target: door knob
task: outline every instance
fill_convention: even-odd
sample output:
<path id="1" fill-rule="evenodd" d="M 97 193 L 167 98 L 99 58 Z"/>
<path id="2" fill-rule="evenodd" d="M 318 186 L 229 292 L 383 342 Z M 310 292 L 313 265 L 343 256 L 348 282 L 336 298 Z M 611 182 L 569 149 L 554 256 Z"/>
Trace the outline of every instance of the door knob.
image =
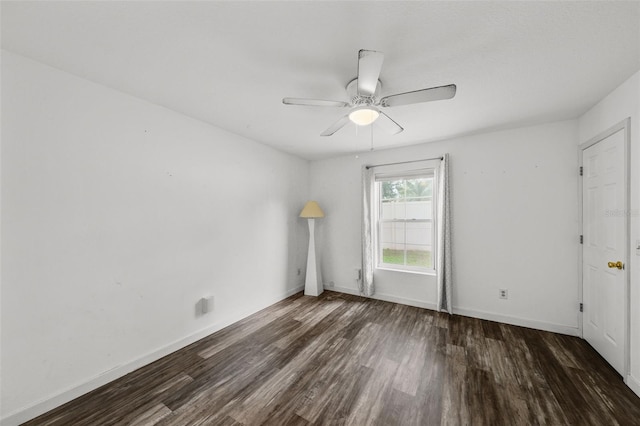
<path id="1" fill-rule="evenodd" d="M 624 266 L 622 262 L 620 261 L 616 261 L 618 262 L 608 262 L 608 267 L 611 268 L 616 268 L 622 270 Z"/>

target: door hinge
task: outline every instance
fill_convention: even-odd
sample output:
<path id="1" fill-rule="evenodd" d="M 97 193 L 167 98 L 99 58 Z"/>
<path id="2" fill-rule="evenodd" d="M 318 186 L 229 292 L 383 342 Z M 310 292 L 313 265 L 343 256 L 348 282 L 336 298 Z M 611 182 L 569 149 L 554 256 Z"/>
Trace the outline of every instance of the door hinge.
<path id="1" fill-rule="evenodd" d="M 582 176 L 583 176 L 583 166 L 580 166 L 579 169 L 579 175 Z"/>
<path id="2" fill-rule="evenodd" d="M 579 243 L 582 244 L 583 244 L 584 240 L 584 239 L 583 235 L 580 235 L 579 238 Z"/>
<path id="3" fill-rule="evenodd" d="M 582 302 L 581 304 L 580 302 L 579 307 L 579 311 L 582 312 L 583 312 L 584 307 Z"/>

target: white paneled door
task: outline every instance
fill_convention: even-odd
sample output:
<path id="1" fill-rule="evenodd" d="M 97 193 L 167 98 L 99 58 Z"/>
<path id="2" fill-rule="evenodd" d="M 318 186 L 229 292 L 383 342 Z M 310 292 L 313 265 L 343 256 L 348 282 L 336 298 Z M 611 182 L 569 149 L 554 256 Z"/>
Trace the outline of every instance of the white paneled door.
<path id="1" fill-rule="evenodd" d="M 627 184 L 625 166 L 626 128 L 623 126 L 616 131 L 583 150 L 583 234 L 584 232 L 582 273 L 583 283 L 583 333 L 585 338 L 621 375 L 625 375 L 627 295 L 626 235 L 627 231 Z"/>

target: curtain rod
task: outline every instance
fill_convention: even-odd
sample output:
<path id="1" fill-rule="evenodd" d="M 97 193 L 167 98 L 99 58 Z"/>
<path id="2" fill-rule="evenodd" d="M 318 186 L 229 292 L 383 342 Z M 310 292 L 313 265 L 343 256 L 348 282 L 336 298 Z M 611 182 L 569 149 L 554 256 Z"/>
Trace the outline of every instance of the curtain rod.
<path id="1" fill-rule="evenodd" d="M 369 165 L 365 166 L 366 169 L 369 169 L 375 167 L 385 166 L 402 164 L 406 164 L 415 162 L 419 162 L 433 160 L 441 160 L 445 157 L 441 156 L 439 157 L 430 158 L 424 159 L 407 161 L 390 163 L 383 164 Z"/>

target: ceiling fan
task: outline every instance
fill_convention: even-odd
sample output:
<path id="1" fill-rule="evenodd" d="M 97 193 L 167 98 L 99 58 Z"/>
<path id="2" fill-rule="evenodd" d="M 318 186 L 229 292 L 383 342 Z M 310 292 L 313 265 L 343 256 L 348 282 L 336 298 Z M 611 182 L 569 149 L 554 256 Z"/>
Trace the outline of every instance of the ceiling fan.
<path id="1" fill-rule="evenodd" d="M 387 96 L 380 98 L 379 93 L 382 86 L 379 77 L 384 57 L 382 52 L 361 49 L 358 53 L 358 75 L 346 85 L 346 90 L 351 102 L 315 99 L 294 98 L 286 97 L 281 101 L 287 105 L 343 107 L 349 107 L 350 111 L 321 133 L 321 136 L 330 136 L 342 128 L 350 121 L 357 125 L 364 126 L 376 122 L 387 131 L 392 134 L 403 132 L 403 128 L 380 109 L 382 108 L 448 99 L 454 98 L 456 91 L 456 85 L 454 84 L 429 88 Z"/>

